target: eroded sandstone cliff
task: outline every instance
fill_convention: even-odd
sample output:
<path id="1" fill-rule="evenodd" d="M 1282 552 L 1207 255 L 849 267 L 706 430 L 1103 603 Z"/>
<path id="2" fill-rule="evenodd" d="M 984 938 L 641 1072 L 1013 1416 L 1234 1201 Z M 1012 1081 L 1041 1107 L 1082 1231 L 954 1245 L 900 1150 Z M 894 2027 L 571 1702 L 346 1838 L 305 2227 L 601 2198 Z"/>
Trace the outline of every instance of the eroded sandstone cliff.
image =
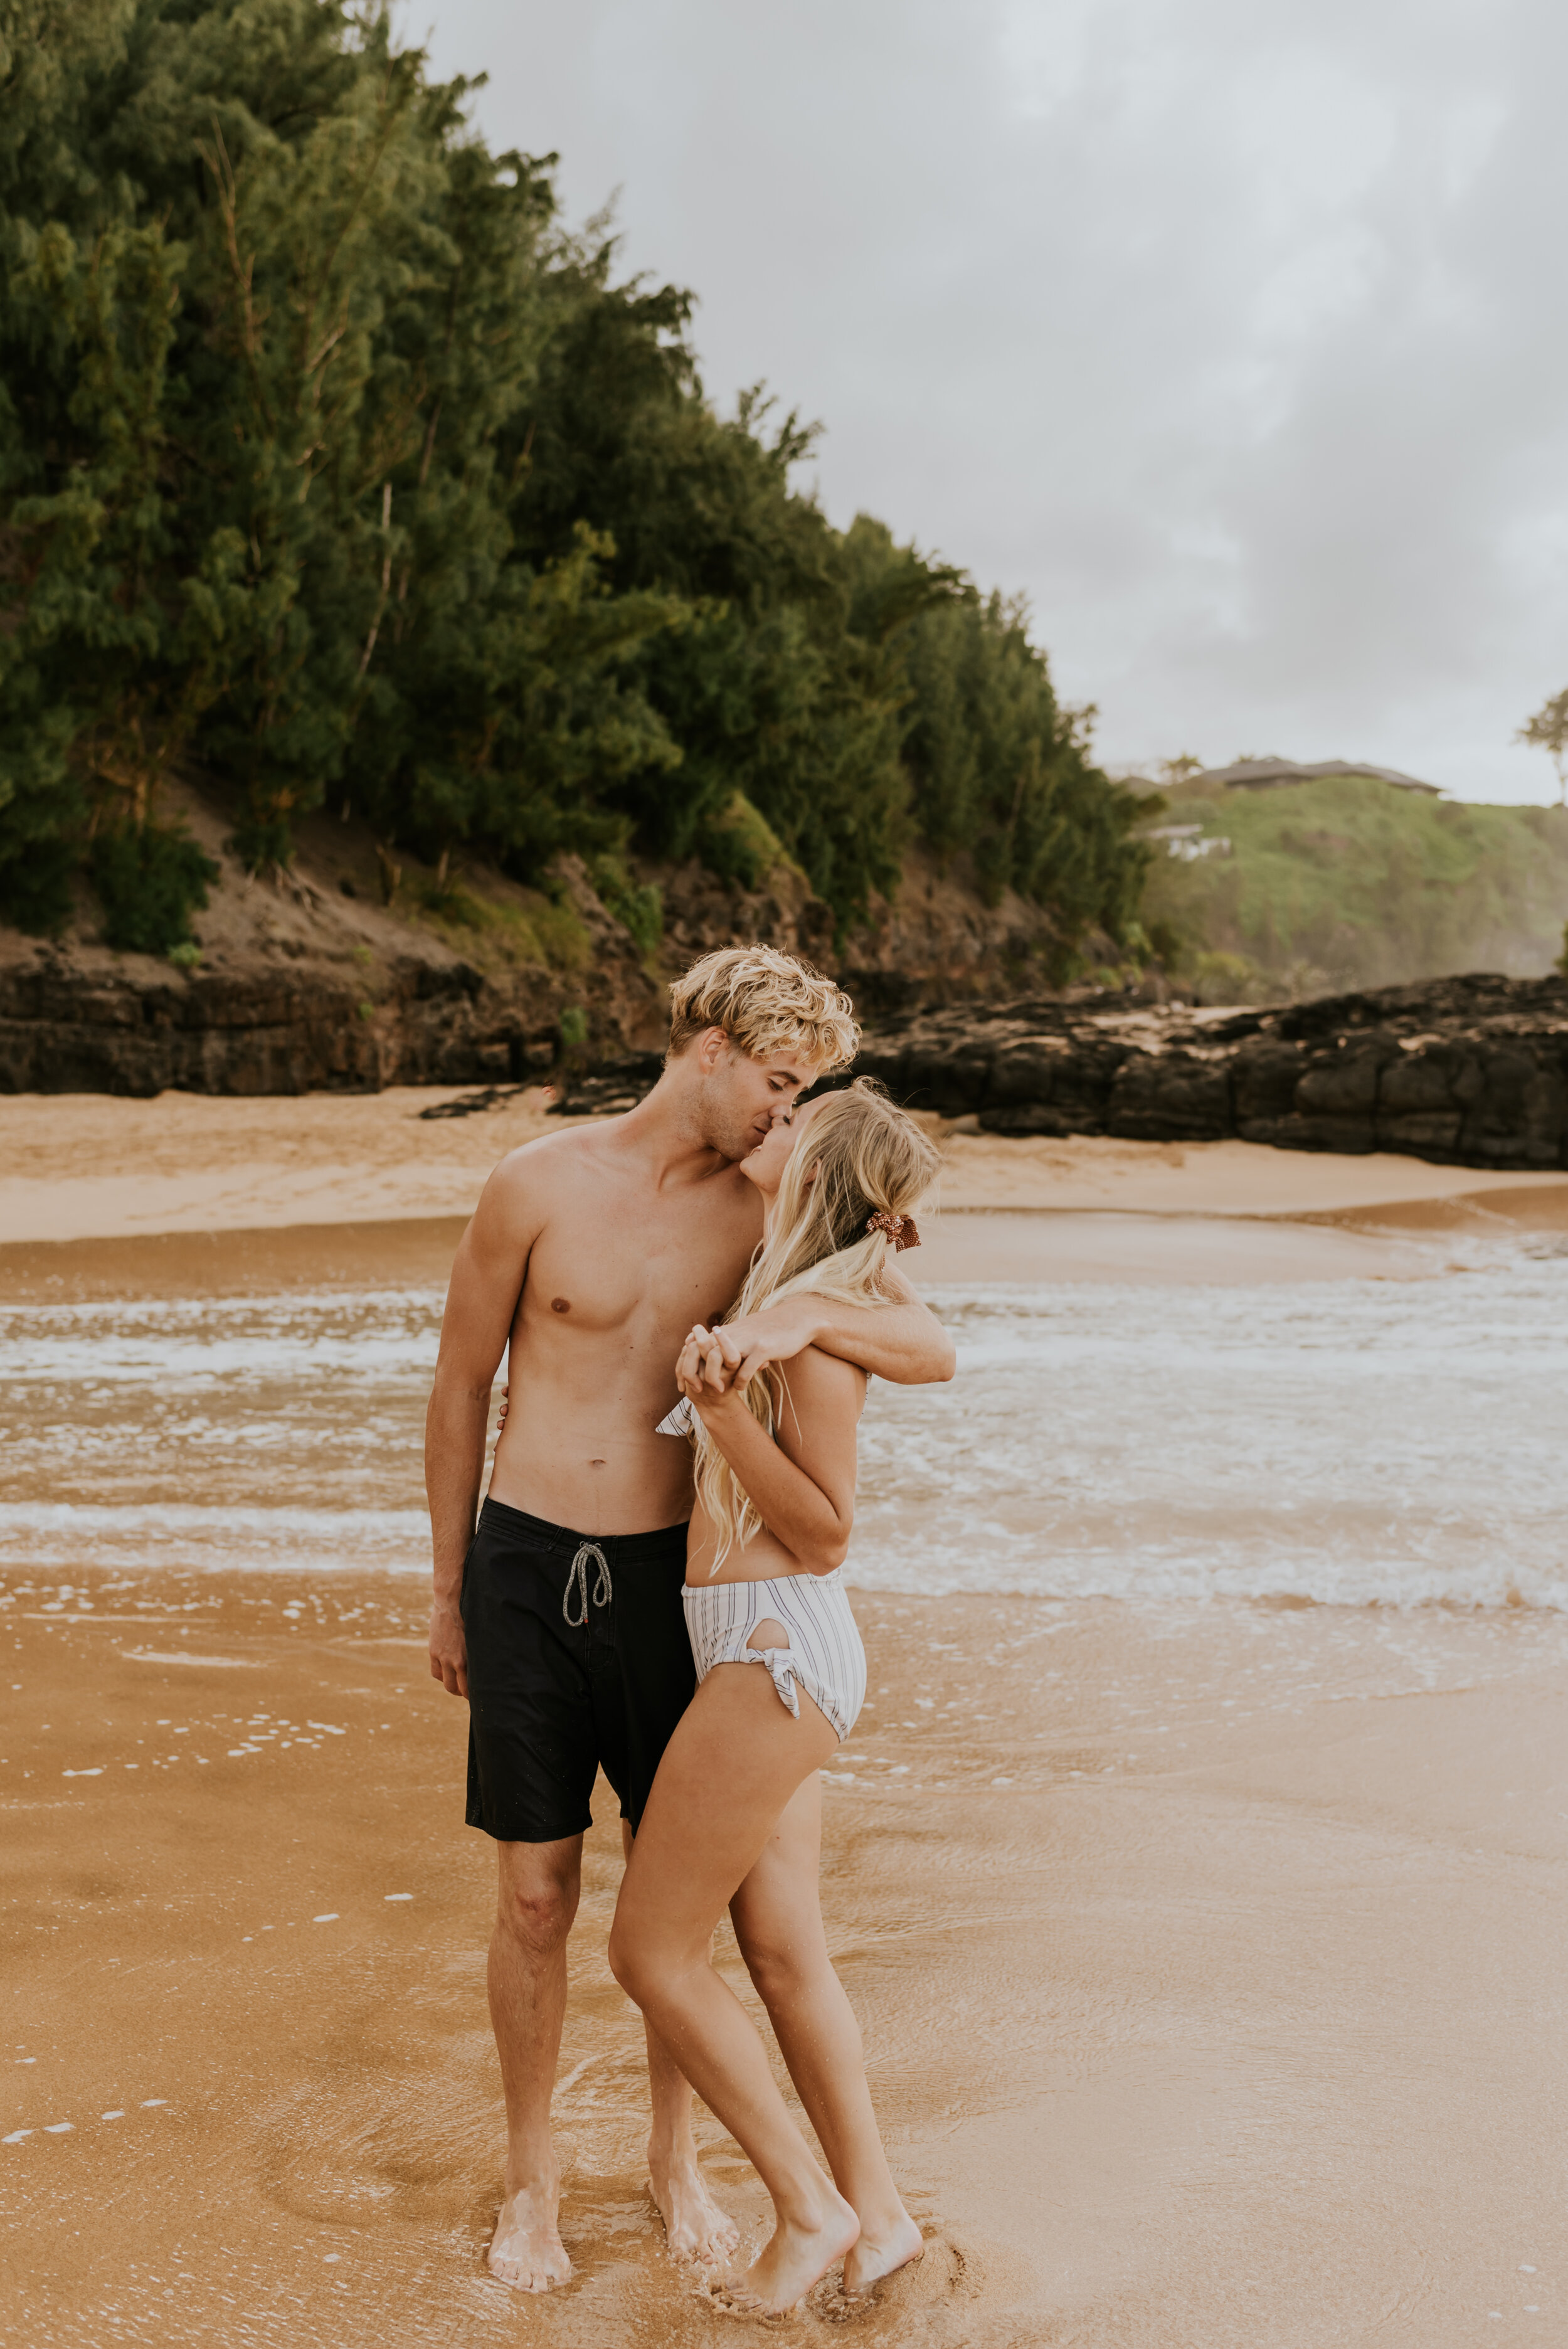
<path id="1" fill-rule="evenodd" d="M 220 869 L 188 966 L 107 947 L 85 895 L 73 930 L 56 944 L 0 930 L 0 1091 L 153 1093 L 168 1089 L 240 1093 L 516 1081 L 657 1049 L 665 1030 L 665 980 L 710 947 L 766 938 L 841 976 L 862 1006 L 892 1010 L 1017 991 L 1059 946 L 1049 915 L 1010 894 L 990 906 L 964 874 L 916 851 L 894 904 L 879 903 L 847 943 L 835 938 L 833 915 L 782 852 L 752 886 L 720 880 L 696 863 L 618 875 L 657 908 L 658 937 L 634 938 L 613 873 L 595 875 L 577 858 L 560 858 L 546 890 L 526 890 L 481 867 L 435 871 L 378 844 L 365 828 L 317 815 L 301 823 L 299 853 L 289 873 L 254 880 L 232 858 L 222 813 L 197 793 L 181 793 L 174 809 Z"/>

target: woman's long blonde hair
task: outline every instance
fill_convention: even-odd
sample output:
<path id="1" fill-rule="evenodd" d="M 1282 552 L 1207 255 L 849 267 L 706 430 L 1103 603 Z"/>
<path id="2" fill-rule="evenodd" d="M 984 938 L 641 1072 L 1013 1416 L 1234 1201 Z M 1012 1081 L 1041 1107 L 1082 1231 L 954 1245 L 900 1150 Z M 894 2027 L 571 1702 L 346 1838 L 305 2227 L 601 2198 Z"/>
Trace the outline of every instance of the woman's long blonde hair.
<path id="1" fill-rule="evenodd" d="M 895 1243 L 884 1231 L 866 1229 L 873 1215 L 909 1216 L 931 1185 L 939 1165 L 938 1152 L 926 1135 L 872 1080 L 861 1078 L 815 1104 L 809 1130 L 785 1164 L 771 1226 L 725 1320 L 736 1320 L 804 1290 L 848 1306 L 876 1307 L 898 1301 L 885 1281 L 885 1269 Z M 718 1537 L 713 1575 L 737 1543 L 744 1547 L 763 1526 L 759 1514 L 699 1421 L 694 1418 L 696 1493 Z M 770 1433 L 774 1431 L 778 1400 L 772 1372 L 751 1379 L 745 1391 L 748 1406 Z"/>

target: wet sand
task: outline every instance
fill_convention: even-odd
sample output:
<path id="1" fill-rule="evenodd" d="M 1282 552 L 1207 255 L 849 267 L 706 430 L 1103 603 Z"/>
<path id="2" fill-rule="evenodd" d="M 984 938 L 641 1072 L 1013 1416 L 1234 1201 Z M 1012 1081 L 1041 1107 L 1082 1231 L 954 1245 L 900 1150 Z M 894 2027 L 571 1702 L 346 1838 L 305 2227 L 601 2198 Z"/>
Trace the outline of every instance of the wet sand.
<path id="1" fill-rule="evenodd" d="M 874 1702 L 828 1783 L 824 1900 L 836 1956 L 860 2011 L 894 2164 L 929 2240 L 923 2265 L 854 2311 L 822 2291 L 794 2333 L 994 2349 L 1042 2342 L 1239 2349 L 1366 2341 L 1447 2349 L 1508 2324 L 1553 2341 L 1568 2323 L 1568 2223 L 1563 2212 L 1561 1953 L 1568 1934 L 1568 1640 L 1557 1618 L 881 1598 L 861 1596 Z M 11 1921 L 0 2156 L 5 2337 L 28 2344 L 489 2342 L 705 2344 L 737 2336 L 662 2247 L 640 2159 L 646 2104 L 636 2023 L 603 1961 L 620 1865 L 607 1788 L 598 1789 L 558 2093 L 573 2286 L 521 2306 L 481 2265 L 498 2193 L 502 2109 L 483 2002 L 490 1854 L 460 1824 L 464 1717 L 425 1677 L 411 1587 L 147 1575 L 115 1586 L 12 1587 L 4 1782 Z M 762 2203 L 734 2148 L 705 2121 L 705 2159 L 728 2207 L 755 2230 Z"/>
<path id="2" fill-rule="evenodd" d="M 793 2333 L 959 2349 L 1309 2349 L 1362 2340 L 1424 2349 L 1568 2331 L 1561 1968 L 1568 1915 L 1568 1622 L 1549 1613 L 860 1595 L 873 1702 L 828 1781 L 824 1902 L 835 1951 L 861 2014 L 894 2164 L 930 2242 L 923 2265 L 855 2310 L 824 2289 Z M 40 1567 L 0 1587 L 0 1775 L 8 1898 L 0 2121 L 0 2339 L 20 2344 L 511 2342 L 685 2349 L 737 2336 L 661 2246 L 640 2158 L 646 2108 L 638 2024 L 603 1962 L 620 1866 L 612 1800 L 598 1790 L 558 2091 L 573 2285 L 520 2303 L 481 2265 L 499 2189 L 502 2110 L 483 1993 L 490 1854 L 461 1821 L 465 1714 L 425 1674 L 422 1591 L 409 1578 L 179 1572 L 152 1560 L 118 1577 Z M 530 1108 L 422 1123 L 423 1094 L 364 1102 L 83 1103 L 0 1104 L 0 1297 L 217 1295 L 439 1278 L 481 1175 Z M 957 1138 L 947 1206 L 1008 1180 L 1003 1215 L 950 1213 L 933 1237 L 927 1278 L 1200 1278 L 1336 1277 L 1441 1270 L 1447 1237 L 1501 1213 L 1557 1226 L 1568 1186 L 1383 1163 Z M 763 2206 L 733 2147 L 707 2122 L 704 2155 L 724 2200 L 752 2228 Z M 70 1172 L 83 1134 L 121 1176 Z"/>

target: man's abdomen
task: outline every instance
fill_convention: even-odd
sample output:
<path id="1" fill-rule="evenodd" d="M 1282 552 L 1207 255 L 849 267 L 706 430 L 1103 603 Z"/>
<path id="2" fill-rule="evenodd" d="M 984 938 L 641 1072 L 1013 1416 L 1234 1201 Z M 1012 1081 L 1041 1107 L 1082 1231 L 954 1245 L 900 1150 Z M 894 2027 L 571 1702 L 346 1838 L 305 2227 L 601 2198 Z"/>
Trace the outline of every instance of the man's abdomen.
<path id="1" fill-rule="evenodd" d="M 682 1522 L 690 1515 L 692 1496 L 690 1445 L 686 1440 L 655 1435 L 652 1410 L 642 1425 L 630 1411 L 581 1403 L 555 1391 L 512 1381 L 507 1422 L 497 1447 L 489 1493 L 506 1506 L 584 1534 L 631 1534 L 655 1530 Z"/>

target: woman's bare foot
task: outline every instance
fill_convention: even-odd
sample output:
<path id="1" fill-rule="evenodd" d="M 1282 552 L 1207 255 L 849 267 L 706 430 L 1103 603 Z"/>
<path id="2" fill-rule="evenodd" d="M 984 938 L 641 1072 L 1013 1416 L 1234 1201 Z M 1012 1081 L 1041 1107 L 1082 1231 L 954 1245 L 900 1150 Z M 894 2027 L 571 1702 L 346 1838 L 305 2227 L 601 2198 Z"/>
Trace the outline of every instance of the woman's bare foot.
<path id="1" fill-rule="evenodd" d="M 765 2315 L 781 2314 L 795 2307 L 823 2274 L 849 2251 L 859 2235 L 859 2220 L 851 2206 L 835 2193 L 825 2198 L 820 2222 L 810 2227 L 782 2220 L 757 2261 L 742 2273 L 725 2278 L 717 2294 L 737 2309 L 754 2310 Z"/>
<path id="2" fill-rule="evenodd" d="M 843 2295 L 851 2298 L 866 2294 L 876 2282 L 903 2267 L 921 2260 L 925 2246 L 917 2223 L 904 2212 L 900 2222 L 875 2236 L 863 2231 L 844 2258 Z"/>
<path id="3" fill-rule="evenodd" d="M 656 2156 L 650 2145 L 648 2158 L 651 2192 L 665 2226 L 667 2246 L 676 2255 L 714 2267 L 730 2258 L 738 2242 L 738 2230 L 713 2198 L 692 2152 L 678 2157 Z"/>
<path id="4" fill-rule="evenodd" d="M 521 2291 L 542 2292 L 571 2279 L 572 2266 L 557 2229 L 559 2186 L 553 2178 L 542 2187 L 524 2187 L 509 2195 L 501 2207 L 486 2258 L 490 2271 L 502 2282 Z"/>

